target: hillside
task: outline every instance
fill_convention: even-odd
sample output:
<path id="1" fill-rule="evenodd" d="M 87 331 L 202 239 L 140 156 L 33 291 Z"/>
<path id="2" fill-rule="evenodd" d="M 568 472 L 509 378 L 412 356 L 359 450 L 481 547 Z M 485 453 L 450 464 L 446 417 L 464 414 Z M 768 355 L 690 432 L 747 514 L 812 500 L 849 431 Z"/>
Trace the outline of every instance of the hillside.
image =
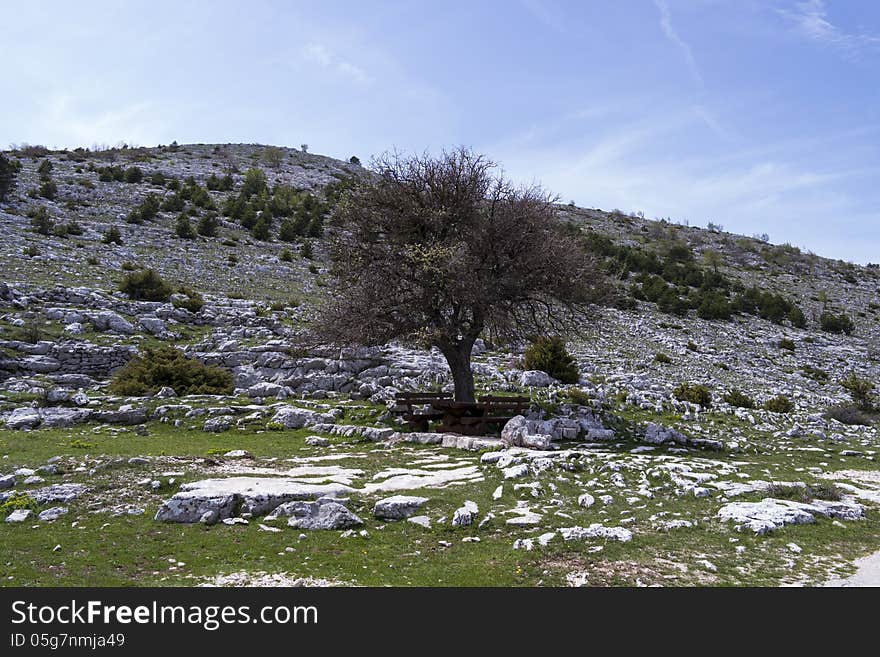
<path id="1" fill-rule="evenodd" d="M 499 438 L 414 433 L 388 411 L 397 392 L 449 387 L 449 371 L 439 353 L 397 344 L 342 350 L 305 347 L 298 338 L 315 305 L 330 289 L 324 221 L 352 177 L 371 175 L 359 165 L 294 150 L 254 145 L 198 145 L 92 151 L 5 153 L 20 165 L 16 190 L 0 208 L 0 504 L 28 521 L 0 528 L 16 556 L 8 575 L 17 584 L 256 582 L 276 576 L 306 583 L 407 584 L 815 584 L 852 571 L 851 560 L 876 550 L 880 534 L 877 412 L 856 407 L 844 382 L 880 382 L 880 268 L 858 266 L 754 238 L 598 210 L 559 206 L 559 213 L 617 281 L 617 302 L 568 344 L 580 372 L 577 384 L 562 384 L 543 372 L 523 370 L 522 347 L 480 343 L 474 358 L 478 386 L 482 392 L 530 394 L 529 432 L 550 437 L 552 450 L 503 444 Z M 221 394 L 165 389 L 145 395 L 108 386 L 112 375 L 133 358 L 171 344 L 196 361 L 231 372 L 230 388 Z M 347 509 L 334 509 L 337 530 L 307 534 L 261 517 L 290 505 L 291 527 L 304 528 L 322 513 L 319 495 L 348 497 Z M 161 300 L 135 299 L 119 290 L 124 278 L 151 268 L 171 287 Z M 112 567 L 78 571 L 96 550 L 112 552 Z M 126 546 L 137 536 L 151 546 L 144 566 Z M 211 530 L 180 533 L 177 522 L 199 522 Z M 407 502 L 375 503 L 397 493 L 415 497 Z M 47 556 L 47 543 L 63 548 Z"/>

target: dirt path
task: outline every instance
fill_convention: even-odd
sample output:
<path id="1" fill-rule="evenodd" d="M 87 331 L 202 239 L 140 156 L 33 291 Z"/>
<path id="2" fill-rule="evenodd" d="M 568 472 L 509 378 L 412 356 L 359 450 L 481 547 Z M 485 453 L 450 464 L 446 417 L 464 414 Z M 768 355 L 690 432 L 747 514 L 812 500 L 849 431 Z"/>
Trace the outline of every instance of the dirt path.
<path id="1" fill-rule="evenodd" d="M 880 551 L 856 561 L 857 571 L 855 574 L 845 579 L 836 579 L 830 580 L 824 585 L 828 587 L 880 587 Z"/>

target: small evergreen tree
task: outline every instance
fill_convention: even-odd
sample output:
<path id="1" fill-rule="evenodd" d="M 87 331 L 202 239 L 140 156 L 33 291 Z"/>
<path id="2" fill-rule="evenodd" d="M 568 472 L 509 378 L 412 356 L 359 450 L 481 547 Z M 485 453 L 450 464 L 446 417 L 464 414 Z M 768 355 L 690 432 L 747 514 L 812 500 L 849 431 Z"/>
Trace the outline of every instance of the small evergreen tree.
<path id="1" fill-rule="evenodd" d="M 219 222 L 215 213 L 209 212 L 200 218 L 197 227 L 198 234 L 205 237 L 216 237 L 219 226 Z"/>
<path id="2" fill-rule="evenodd" d="M 188 239 L 193 239 L 196 234 L 191 224 L 189 217 L 186 213 L 181 213 L 178 217 L 175 226 L 175 233 L 179 238 Z"/>
<path id="3" fill-rule="evenodd" d="M 122 245 L 123 243 L 120 231 L 116 226 L 112 226 L 103 234 L 102 242 L 109 245 L 114 243 L 118 245 Z"/>
<path id="4" fill-rule="evenodd" d="M 16 179 L 16 175 L 18 171 L 18 166 L 7 158 L 4 154 L 0 153 L 0 202 L 3 202 L 15 188 Z"/>

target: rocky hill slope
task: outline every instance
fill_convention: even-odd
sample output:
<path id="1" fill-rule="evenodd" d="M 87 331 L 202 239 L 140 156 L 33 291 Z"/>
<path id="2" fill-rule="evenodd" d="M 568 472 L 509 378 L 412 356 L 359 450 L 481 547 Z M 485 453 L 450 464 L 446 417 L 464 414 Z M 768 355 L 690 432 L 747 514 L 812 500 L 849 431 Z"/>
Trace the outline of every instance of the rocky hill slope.
<path id="1" fill-rule="evenodd" d="M 12 520 L 1 529 L 22 557 L 10 571 L 15 584 L 116 582 L 119 572 L 145 583 L 172 581 L 260 581 L 265 572 L 347 583 L 434 583 L 448 552 L 461 564 L 460 577 L 443 583 L 816 583 L 875 548 L 880 537 L 877 415 L 855 407 L 845 380 L 880 381 L 880 272 L 759 239 L 563 205 L 559 212 L 619 280 L 619 301 L 569 345 L 581 377 L 573 386 L 522 367 L 522 349 L 479 344 L 474 356 L 478 387 L 483 391 L 528 393 L 535 402 L 526 424 L 503 438 L 413 433 L 387 410 L 396 392 L 451 385 L 442 356 L 398 345 L 342 350 L 303 348 L 297 337 L 328 284 L 322 222 L 350 177 L 369 175 L 360 165 L 286 149 L 252 145 L 174 145 L 147 149 L 6 153 L 21 166 L 15 192 L 0 208 L 0 503 Z M 188 357 L 231 372 L 231 388 L 222 394 L 188 394 L 170 388 L 137 397 L 108 386 L 111 376 L 134 357 L 165 345 L 183 349 Z M 162 538 L 146 574 L 123 548 L 115 571 L 92 567 L 90 580 L 68 573 L 92 553 L 142 533 Z M 160 521 L 217 523 L 245 533 L 253 556 L 228 555 L 215 529 L 197 557 L 193 535 L 183 541 Z M 124 278 L 150 268 L 171 286 L 162 300 L 135 299 L 119 290 Z M 346 532 L 310 533 L 307 543 L 259 517 L 268 515 L 300 530 L 324 526 Z M 75 527 L 98 527 L 108 513 L 122 518 L 85 542 Z M 44 534 L 56 535 L 62 553 L 43 556 Z M 347 557 L 294 559 L 284 555 L 317 556 L 329 548 Z M 378 553 L 353 564 L 351 555 L 375 545 Z M 391 575 L 386 560 L 408 546 Z M 47 558 L 60 579 L 45 579 Z M 40 532 L 18 532 L 17 519 Z M 321 495 L 350 498 L 332 504 Z"/>

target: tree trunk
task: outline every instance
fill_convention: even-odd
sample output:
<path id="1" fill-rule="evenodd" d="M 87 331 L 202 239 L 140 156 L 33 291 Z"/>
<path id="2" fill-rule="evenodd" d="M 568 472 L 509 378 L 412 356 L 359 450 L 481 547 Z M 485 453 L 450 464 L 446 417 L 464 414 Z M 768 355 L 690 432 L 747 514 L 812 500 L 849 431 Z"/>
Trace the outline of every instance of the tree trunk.
<path id="1" fill-rule="evenodd" d="M 471 367 L 471 352 L 473 345 L 473 341 L 465 341 L 441 349 L 447 361 L 451 371 L 454 383 L 454 395 L 455 401 L 468 402 L 475 402 L 475 394 L 474 379 Z"/>

